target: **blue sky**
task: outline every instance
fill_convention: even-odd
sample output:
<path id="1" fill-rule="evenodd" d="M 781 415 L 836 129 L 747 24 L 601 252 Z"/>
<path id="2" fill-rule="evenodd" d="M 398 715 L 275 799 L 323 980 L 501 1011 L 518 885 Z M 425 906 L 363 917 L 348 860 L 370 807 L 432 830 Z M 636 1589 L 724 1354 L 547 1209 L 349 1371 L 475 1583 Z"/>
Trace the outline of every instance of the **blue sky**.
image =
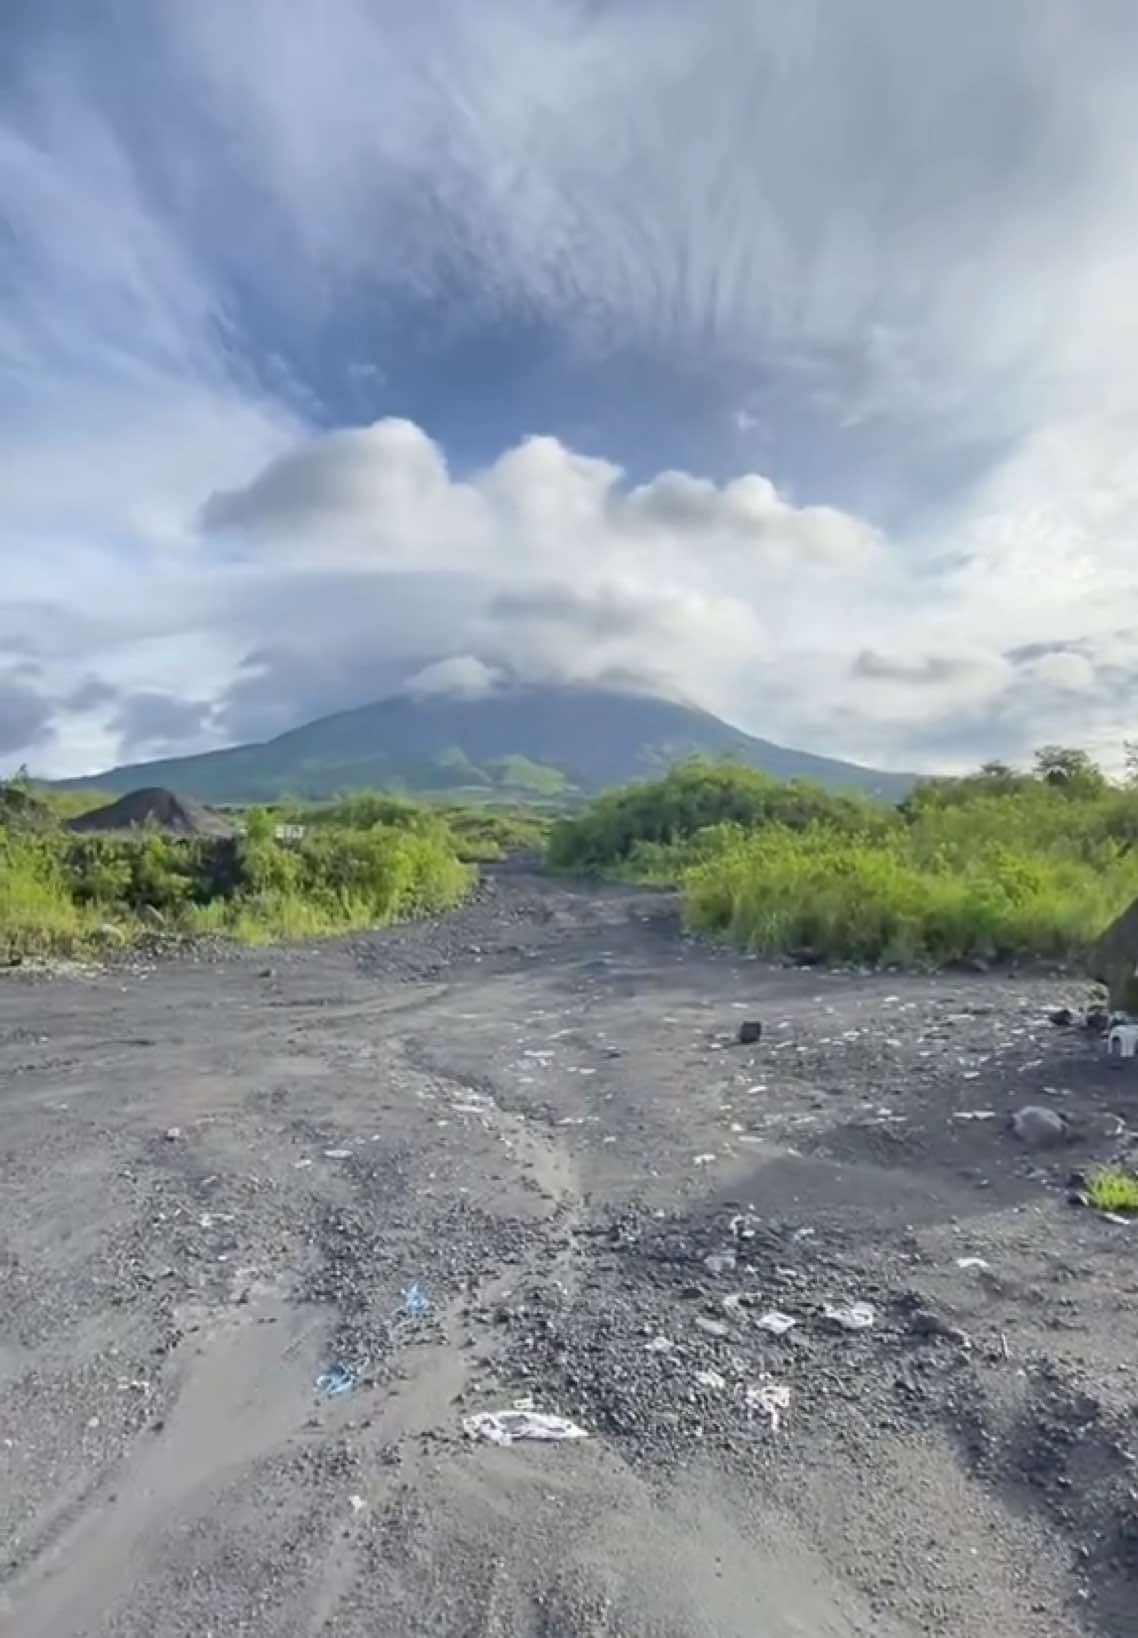
<path id="1" fill-rule="evenodd" d="M 59 774 L 262 735 L 396 687 L 482 691 L 506 681 L 636 678 L 783 742 L 896 767 L 957 767 L 1059 738 L 1117 759 L 1138 676 L 1138 306 L 1138 28 L 1122 0 L 924 6 L 905 0 L 523 0 L 196 0 L 192 6 L 21 0 L 7 8 L 0 105 L 0 763 Z"/>

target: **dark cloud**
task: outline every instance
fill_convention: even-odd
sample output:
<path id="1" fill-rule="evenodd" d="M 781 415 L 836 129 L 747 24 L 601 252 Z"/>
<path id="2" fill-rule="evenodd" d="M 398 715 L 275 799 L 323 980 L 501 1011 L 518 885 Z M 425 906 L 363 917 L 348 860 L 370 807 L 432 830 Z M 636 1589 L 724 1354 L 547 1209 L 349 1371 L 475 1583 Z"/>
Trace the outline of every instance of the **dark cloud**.
<path id="1" fill-rule="evenodd" d="M 119 690 L 103 679 L 93 674 L 88 674 L 60 702 L 66 710 L 79 714 L 96 710 L 115 701 L 119 696 Z"/>
<path id="2" fill-rule="evenodd" d="M 894 660 L 871 649 L 864 649 L 857 656 L 851 665 L 851 675 L 866 680 L 895 682 L 913 685 L 936 685 L 957 680 L 970 674 L 974 669 L 973 661 L 942 655 L 929 655 L 919 661 Z"/>
<path id="3" fill-rule="evenodd" d="M 44 743 L 52 737 L 52 702 L 31 688 L 16 674 L 9 672 L 0 676 L 0 753 L 19 751 Z"/>
<path id="4" fill-rule="evenodd" d="M 1006 657 L 1010 663 L 1018 665 L 1027 664 L 1042 658 L 1059 653 L 1081 652 L 1084 646 L 1079 640 L 1063 640 L 1059 641 L 1038 642 L 1021 645 L 1007 651 Z"/>
<path id="5" fill-rule="evenodd" d="M 172 695 L 155 691 L 143 691 L 124 698 L 116 714 L 113 726 L 122 737 L 124 749 L 128 752 L 138 748 L 171 745 L 197 737 L 210 726 L 214 711 L 212 702 L 182 699 Z"/>

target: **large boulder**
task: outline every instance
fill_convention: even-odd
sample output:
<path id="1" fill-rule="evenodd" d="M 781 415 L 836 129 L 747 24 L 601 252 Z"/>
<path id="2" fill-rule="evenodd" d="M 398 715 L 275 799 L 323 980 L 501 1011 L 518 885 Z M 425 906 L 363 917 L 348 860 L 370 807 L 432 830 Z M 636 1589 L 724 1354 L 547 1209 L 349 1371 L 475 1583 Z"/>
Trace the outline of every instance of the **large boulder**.
<path id="1" fill-rule="evenodd" d="M 1138 1015 L 1138 899 L 1101 935 L 1090 950 L 1088 963 L 1091 976 L 1108 987 L 1112 1009 Z"/>

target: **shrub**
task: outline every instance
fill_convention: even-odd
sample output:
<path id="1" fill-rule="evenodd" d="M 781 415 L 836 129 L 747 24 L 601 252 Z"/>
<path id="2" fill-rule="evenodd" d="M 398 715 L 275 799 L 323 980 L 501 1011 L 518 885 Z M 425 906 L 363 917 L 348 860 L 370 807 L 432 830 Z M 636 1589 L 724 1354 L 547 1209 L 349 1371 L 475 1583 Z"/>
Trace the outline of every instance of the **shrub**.
<path id="1" fill-rule="evenodd" d="M 797 830 L 823 821 L 840 830 L 882 834 L 900 822 L 893 811 L 858 795 L 832 793 L 807 781 L 780 782 L 767 775 L 735 764 L 695 760 L 675 766 L 662 780 L 601 795 L 582 815 L 554 824 L 546 856 L 553 870 L 599 871 L 620 865 L 645 844 L 668 847 L 682 844 L 709 827 L 731 823 L 746 828 L 775 824 Z"/>

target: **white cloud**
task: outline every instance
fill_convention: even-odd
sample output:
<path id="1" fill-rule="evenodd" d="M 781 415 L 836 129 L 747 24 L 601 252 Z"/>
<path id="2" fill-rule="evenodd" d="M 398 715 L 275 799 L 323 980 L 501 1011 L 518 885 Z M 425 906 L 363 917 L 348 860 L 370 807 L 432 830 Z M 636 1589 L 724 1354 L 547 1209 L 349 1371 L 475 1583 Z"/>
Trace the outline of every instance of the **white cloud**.
<path id="1" fill-rule="evenodd" d="M 1138 634 L 1127 622 L 1138 588 L 1138 237 L 1138 37 L 1122 0 L 1008 0 L 972 29 L 951 9 L 880 0 L 841 7 L 748 0 L 601 7 L 578 0 L 444 0 L 419 11 L 388 0 L 198 0 L 191 6 L 115 10 L 131 37 L 81 29 L 15 37 L 11 89 L 0 115 L 0 206 L 7 233 L 0 312 L 0 423 L 7 459 L 0 513 L 0 659 L 36 658 L 36 677 L 5 675 L 28 755 L 61 771 L 106 760 L 143 734 L 178 729 L 195 745 L 278 727 L 414 678 L 469 687 L 509 666 L 530 677 L 643 677 L 776 738 L 895 765 L 938 765 L 1068 737 L 1110 751 L 1130 727 Z M 382 345 L 363 323 L 410 296 L 446 311 L 437 342 L 538 317 L 570 340 L 575 369 L 618 344 L 725 376 L 718 418 L 729 451 L 773 444 L 785 423 L 810 440 L 807 487 L 763 461 L 725 482 L 681 470 L 630 483 L 615 463 L 521 431 L 483 470 L 455 469 L 427 430 L 397 416 L 330 433 L 318 385 L 322 343 L 352 314 L 344 371 L 359 415 L 389 379 Z M 879 489 L 900 496 L 889 528 L 835 504 L 829 473 L 873 457 Z M 928 492 L 907 468 L 949 470 Z M 78 686 L 92 675 L 115 687 L 115 701 Z"/>
<path id="2" fill-rule="evenodd" d="M 450 696 L 470 699 L 489 695 L 503 680 L 502 674 L 473 655 L 457 655 L 426 666 L 403 681 L 401 691 L 420 699 L 441 696 Z"/>
<path id="3" fill-rule="evenodd" d="M 928 738 L 930 765 L 975 757 L 951 738 L 957 729 L 981 749 L 1025 750 L 1044 737 L 1119 742 L 1126 728 L 1126 680 L 1138 670 L 1138 635 L 1120 625 L 1117 597 L 1057 595 L 1030 558 L 995 552 L 986 524 L 963 560 L 905 551 L 859 519 L 836 509 L 792 506 L 765 477 L 750 473 L 720 485 L 675 471 L 631 487 L 613 464 L 578 455 L 551 439 L 528 440 L 461 482 L 450 476 L 444 454 L 419 427 L 392 421 L 354 432 L 311 436 L 251 475 L 243 487 L 203 498 L 200 529 L 173 555 L 153 554 L 140 578 L 137 561 L 104 554 L 89 577 L 84 619 L 59 646 L 50 570 L 26 574 L 26 601 L 11 614 L 55 697 L 73 702 L 60 721 L 60 749 L 43 746 L 43 759 L 65 767 L 103 747 L 116 729 L 136 748 L 186 735 L 195 746 L 276 732 L 303 718 L 408 685 L 418 692 L 483 692 L 508 675 L 531 681 L 632 680 L 704 704 L 772 738 L 901 765 Z M 89 687 L 92 673 L 115 686 L 115 702 Z M 225 562 L 215 556 L 218 534 L 228 543 Z"/>

